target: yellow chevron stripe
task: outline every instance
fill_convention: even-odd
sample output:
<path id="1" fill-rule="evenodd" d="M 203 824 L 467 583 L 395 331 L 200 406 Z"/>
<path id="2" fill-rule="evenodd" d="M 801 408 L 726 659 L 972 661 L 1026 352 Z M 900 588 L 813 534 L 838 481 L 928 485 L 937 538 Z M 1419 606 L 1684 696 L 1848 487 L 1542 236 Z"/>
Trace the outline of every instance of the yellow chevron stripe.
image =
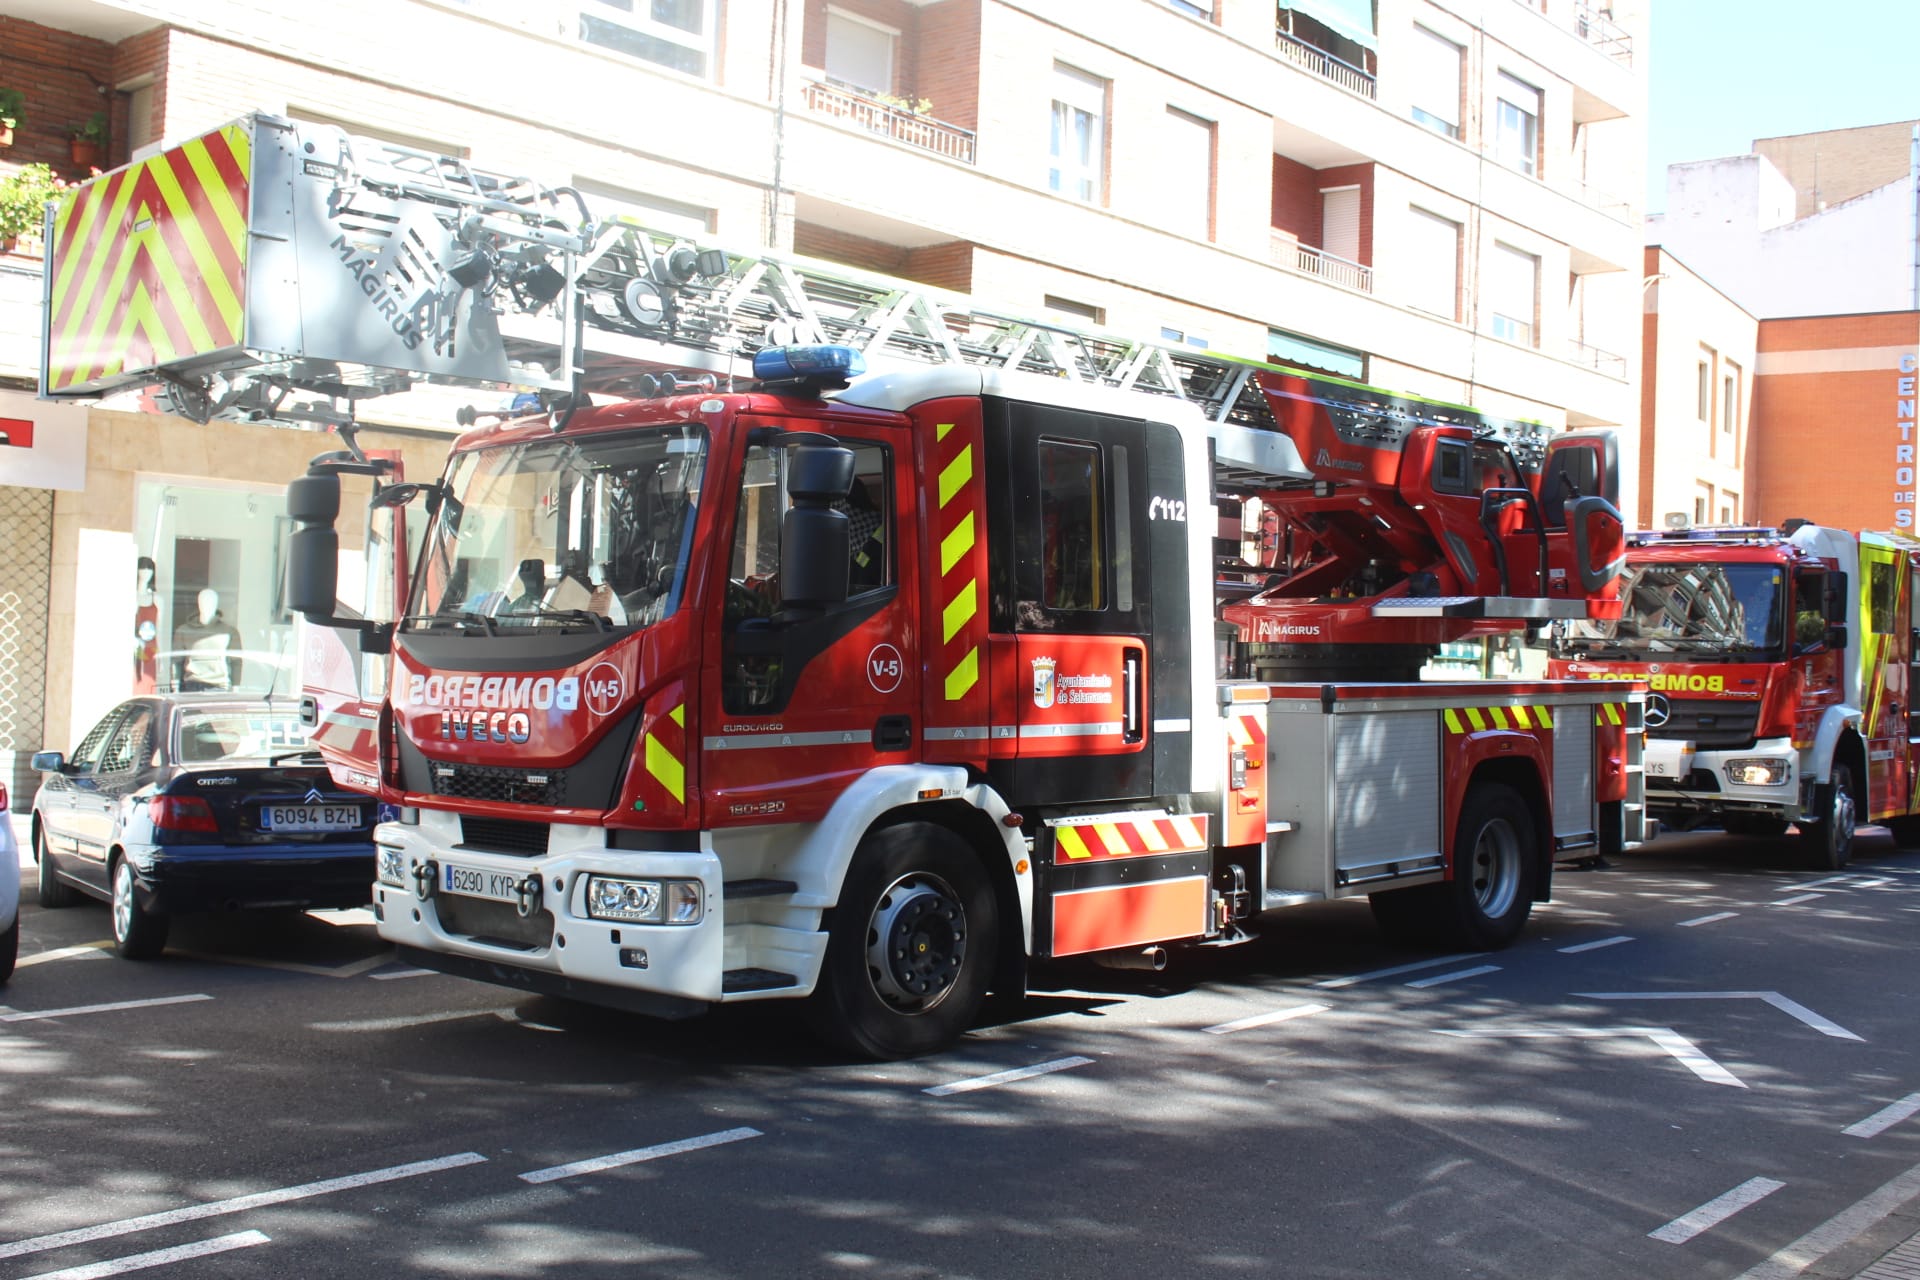
<path id="1" fill-rule="evenodd" d="M 238 333 L 241 308 L 232 286 L 215 256 L 206 229 L 201 226 L 189 200 L 170 164 L 156 162 L 150 168 L 156 183 L 169 208 L 175 228 L 199 270 L 199 277 L 207 291 L 207 295 L 231 330 Z M 213 339 L 205 333 L 204 323 L 183 280 L 177 286 L 168 278 L 167 287 L 183 317 L 204 334 L 194 339 L 197 350 L 213 349 Z M 185 148 L 190 157 L 196 150 L 206 159 L 205 143 L 197 139 Z M 152 243 L 157 250 L 165 246 L 165 240 L 156 234 Z M 169 257 L 162 265 L 163 279 L 173 266 Z"/>
<path id="2" fill-rule="evenodd" d="M 1546 706 L 1533 707 L 1534 716 L 1540 727 L 1551 729 L 1555 726 L 1550 708 Z"/>
<path id="3" fill-rule="evenodd" d="M 1511 728 L 1505 708 L 1495 706 L 1490 709 L 1491 717 L 1496 727 L 1502 731 Z"/>
<path id="4" fill-rule="evenodd" d="M 1157 853 L 1166 852 L 1170 846 L 1158 823 L 1153 821 L 1144 821 L 1134 824 L 1148 850 Z"/>
<path id="5" fill-rule="evenodd" d="M 952 423 L 940 423 L 936 425 L 936 441 L 943 441 L 946 437 L 954 428 L 956 424 Z"/>
<path id="6" fill-rule="evenodd" d="M 1189 815 L 1177 815 L 1169 819 L 1175 830 L 1187 848 L 1205 848 L 1206 839 L 1202 825 Z"/>
<path id="7" fill-rule="evenodd" d="M 1466 713 L 1468 720 L 1475 732 L 1484 731 L 1489 724 L 1478 708 L 1466 708 Z"/>
<path id="8" fill-rule="evenodd" d="M 669 718 L 678 726 L 684 728 L 685 720 L 685 704 L 683 703 L 676 706 L 669 714 Z"/>
<path id="9" fill-rule="evenodd" d="M 65 224 L 75 218 L 81 219 L 70 242 L 76 246 L 84 243 L 90 233 L 94 221 L 104 206 L 104 188 L 98 187 L 85 193 L 85 198 L 71 199 L 64 203 L 60 212 L 56 217 L 56 238 L 65 239 Z M 53 313 L 57 315 L 73 282 L 74 273 L 79 269 L 81 255 L 69 252 L 63 259 L 52 292 Z"/>
<path id="10" fill-rule="evenodd" d="M 940 551 L 941 565 L 941 575 L 945 575 L 967 554 L 973 549 L 976 541 L 973 512 L 967 511 L 952 531 L 942 539 Z"/>
<path id="11" fill-rule="evenodd" d="M 1122 855 L 1132 852 L 1131 847 L 1118 829 L 1117 825 L 1112 823 L 1095 823 L 1091 828 L 1109 854 Z"/>
<path id="12" fill-rule="evenodd" d="M 938 506 L 945 508 L 953 499 L 973 478 L 972 448 L 969 443 L 941 472 L 939 478 Z"/>
<path id="13" fill-rule="evenodd" d="M 1533 728 L 1530 718 L 1529 709 L 1523 705 L 1510 708 L 1510 712 L 1518 728 L 1525 729 Z"/>
<path id="14" fill-rule="evenodd" d="M 1465 732 L 1464 726 L 1456 710 L 1449 708 L 1444 711 L 1443 715 L 1448 732 L 1452 734 L 1459 734 Z"/>
<path id="15" fill-rule="evenodd" d="M 1070 826 L 1056 827 L 1056 843 L 1060 850 L 1064 852 L 1069 860 L 1080 860 L 1089 858 L 1093 855 L 1084 842 L 1077 828 Z"/>
<path id="16" fill-rule="evenodd" d="M 105 351 L 123 352 L 128 348 L 130 335 L 137 329 L 142 331 L 154 347 L 157 360 L 170 360 L 177 356 L 144 284 L 138 284 L 129 300 L 125 319 Z M 102 366 L 101 376 L 112 376 L 120 371 L 124 363 L 123 357 L 115 357 Z"/>
<path id="17" fill-rule="evenodd" d="M 648 771 L 678 802 L 685 803 L 685 767 L 656 736 L 648 733 L 645 742 L 645 763 Z"/>
<path id="18" fill-rule="evenodd" d="M 1619 726 L 1623 723 L 1622 704 L 1608 703 L 1606 707 L 1606 712 L 1610 725 Z"/>
<path id="19" fill-rule="evenodd" d="M 943 628 L 942 643 L 951 642 L 956 634 L 977 614 L 977 582 L 969 579 L 958 590 L 954 597 L 945 607 L 942 614 Z"/>
<path id="20" fill-rule="evenodd" d="M 131 237 L 123 241 L 110 234 L 111 228 L 125 224 L 126 207 L 131 201 L 138 182 L 130 173 L 122 183 L 104 217 L 102 240 L 87 258 L 67 325 L 58 337 L 57 346 L 65 348 L 80 340 L 79 327 L 84 320 L 87 309 L 86 302 L 98 296 L 100 288 L 100 276 L 118 248 L 122 263 L 130 263 Z M 109 285 L 110 295 L 118 295 L 117 285 Z M 100 193 L 104 204 L 104 187 Z"/>
<path id="21" fill-rule="evenodd" d="M 944 687 L 946 701 L 958 701 L 978 682 L 979 649 L 975 646 L 965 656 L 945 678 Z"/>
<path id="22" fill-rule="evenodd" d="M 238 207 L 222 176 L 217 169 L 204 139 L 200 137 L 185 146 L 186 157 L 205 191 L 208 205 L 230 244 L 238 255 L 238 261 L 245 265 L 247 244 L 246 223 L 247 211 Z M 248 173 L 250 148 L 243 131 L 228 130 L 227 142 L 242 173 Z M 233 135 L 240 132 L 241 140 L 237 142 Z"/>
<path id="23" fill-rule="evenodd" d="M 118 242 L 119 254 L 104 289 L 104 298 L 120 298 L 126 291 L 126 283 L 141 247 L 151 241 L 157 241 L 157 235 L 150 224 L 146 230 L 134 232 Z M 86 350 L 98 350 L 111 320 L 113 307 L 102 306 L 91 331 L 76 335 Z M 137 220 L 148 220 L 151 215 L 147 205 L 141 204 L 136 212 Z"/>

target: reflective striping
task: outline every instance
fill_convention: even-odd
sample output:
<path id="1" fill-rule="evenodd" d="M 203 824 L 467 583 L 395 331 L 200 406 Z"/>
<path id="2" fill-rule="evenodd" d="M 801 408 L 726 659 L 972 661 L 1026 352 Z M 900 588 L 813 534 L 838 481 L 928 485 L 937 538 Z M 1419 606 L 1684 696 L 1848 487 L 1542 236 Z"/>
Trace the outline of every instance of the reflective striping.
<path id="1" fill-rule="evenodd" d="M 1034 740 L 1087 737 L 1120 736 L 1124 731 L 1123 722 L 1110 722 L 1075 724 L 1033 724 L 1019 726 L 1018 737 L 1023 740 Z"/>
<path id="2" fill-rule="evenodd" d="M 1054 830 L 1057 859 L 1071 862 L 1164 855 L 1205 851 L 1208 847 L 1208 815 L 1168 815 L 1157 811 L 1134 814 L 1110 814 L 1081 818 L 1051 820 L 1046 824 Z"/>
<path id="3" fill-rule="evenodd" d="M 677 804 L 684 805 L 686 800 L 686 773 L 685 702 L 678 700 L 664 717 L 648 720 L 643 743 L 643 761 L 646 772 Z M 665 696 L 672 699 L 679 690 L 669 690 Z"/>
<path id="4" fill-rule="evenodd" d="M 958 700 L 971 690 L 978 680 L 979 649 L 975 648 L 967 652 L 956 667 L 946 677 L 944 686 L 946 699 L 950 701 Z"/>
<path id="5" fill-rule="evenodd" d="M 1467 714 L 1468 720 L 1474 731 L 1484 731 L 1488 726 L 1488 722 L 1479 708 L 1467 708 Z"/>
<path id="6" fill-rule="evenodd" d="M 659 782 L 675 799 L 684 803 L 685 795 L 685 766 L 672 755 L 659 739 L 649 733 L 645 743 L 645 763 L 648 773 Z"/>
<path id="7" fill-rule="evenodd" d="M 971 551 L 975 544 L 975 528 L 973 514 L 968 511 L 954 529 L 941 540 L 941 565 L 940 572 L 944 577 L 967 552 Z"/>
<path id="8" fill-rule="evenodd" d="M 864 729 L 807 733 L 771 733 L 719 736 L 705 738 L 702 742 L 703 749 L 710 751 L 731 751 L 765 749 L 803 748 L 844 745 L 862 745 L 872 743 L 872 731 Z"/>
<path id="9" fill-rule="evenodd" d="M 1619 727 L 1623 724 L 1622 709 L 1623 704 L 1610 703 L 1596 705 L 1594 716 L 1594 725 Z"/>
<path id="10" fill-rule="evenodd" d="M 935 531 L 938 538 L 940 569 L 937 598 L 941 610 L 942 650 L 936 670 L 944 670 L 942 686 L 945 702 L 960 702 L 979 687 L 982 646 L 984 639 L 979 603 L 981 597 L 979 529 L 984 518 L 983 495 L 974 480 L 974 445 L 965 435 L 954 437 L 956 422 L 935 423 L 938 516 Z"/>
<path id="11" fill-rule="evenodd" d="M 973 478 L 972 449 L 969 445 L 961 449 L 956 457 L 941 470 L 939 480 L 938 504 L 944 509 Z"/>
<path id="12" fill-rule="evenodd" d="M 1521 730 L 1532 732 L 1550 730 L 1555 726 L 1551 709 L 1545 705 L 1524 704 L 1511 706 L 1497 705 L 1482 707 L 1449 707 L 1442 710 L 1442 720 L 1447 734 L 1454 735 L 1483 732 L 1492 729 L 1504 731 Z"/>
<path id="13" fill-rule="evenodd" d="M 1465 732 L 1465 727 L 1457 711 L 1450 708 L 1444 711 L 1443 716 L 1448 732 L 1454 734 L 1459 734 Z"/>
<path id="14" fill-rule="evenodd" d="M 1192 723 L 1190 719 L 1183 718 L 1155 719 L 1152 724 L 1153 731 L 1157 733 L 1188 733 L 1192 731 Z"/>
<path id="15" fill-rule="evenodd" d="M 942 617 L 943 630 L 942 643 L 950 643 L 958 632 L 977 615 L 977 585 L 969 579 L 959 590 L 943 610 Z"/>

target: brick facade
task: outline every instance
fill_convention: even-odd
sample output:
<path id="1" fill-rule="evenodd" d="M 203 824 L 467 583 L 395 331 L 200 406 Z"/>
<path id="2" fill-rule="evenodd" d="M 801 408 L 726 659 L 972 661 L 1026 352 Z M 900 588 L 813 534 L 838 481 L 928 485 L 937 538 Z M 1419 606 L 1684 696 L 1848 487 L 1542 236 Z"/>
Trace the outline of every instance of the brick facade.
<path id="1" fill-rule="evenodd" d="M 110 135 L 114 142 L 101 166 L 110 167 L 124 158 L 125 96 L 111 90 L 117 79 L 115 48 L 107 43 L 8 16 L 0 16 L 0 83 L 23 94 L 22 122 L 16 127 L 13 145 L 0 151 L 0 176 L 29 163 L 48 163 L 60 177 L 85 177 L 87 172 L 71 162 L 69 143 L 74 130 L 96 113 L 108 112 Z"/>

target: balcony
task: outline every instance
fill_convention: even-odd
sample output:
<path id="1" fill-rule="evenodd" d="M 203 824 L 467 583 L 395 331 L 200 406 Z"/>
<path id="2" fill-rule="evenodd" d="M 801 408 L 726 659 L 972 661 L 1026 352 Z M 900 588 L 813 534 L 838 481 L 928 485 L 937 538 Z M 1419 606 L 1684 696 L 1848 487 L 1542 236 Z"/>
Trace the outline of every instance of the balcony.
<path id="1" fill-rule="evenodd" d="M 1577 340 L 1569 340 L 1568 359 L 1574 363 L 1612 378 L 1625 379 L 1627 375 L 1627 362 L 1625 357 L 1588 345 Z"/>
<path id="2" fill-rule="evenodd" d="M 804 88 L 804 104 L 815 114 L 838 119 L 899 142 L 970 165 L 975 163 L 975 133 L 909 110 L 867 93 L 821 81 L 809 81 Z"/>
<path id="3" fill-rule="evenodd" d="M 1297 38 L 1283 30 L 1276 30 L 1276 50 L 1282 58 L 1367 100 L 1375 100 L 1377 96 L 1375 76 Z"/>
<path id="4" fill-rule="evenodd" d="M 1518 0 L 1524 6 L 1566 26 L 1577 36 L 1602 53 L 1625 66 L 1631 66 L 1633 60 L 1632 37 L 1612 19 L 1610 6 L 1604 3 L 1596 5 L 1586 0 L 1524 0 Z"/>
<path id="5" fill-rule="evenodd" d="M 1372 270 L 1370 266 L 1348 260 L 1315 247 L 1300 244 L 1293 236 L 1276 230 L 1271 237 L 1270 258 L 1275 264 L 1300 273 L 1317 277 L 1337 286 L 1356 292 L 1369 294 L 1373 292 Z"/>

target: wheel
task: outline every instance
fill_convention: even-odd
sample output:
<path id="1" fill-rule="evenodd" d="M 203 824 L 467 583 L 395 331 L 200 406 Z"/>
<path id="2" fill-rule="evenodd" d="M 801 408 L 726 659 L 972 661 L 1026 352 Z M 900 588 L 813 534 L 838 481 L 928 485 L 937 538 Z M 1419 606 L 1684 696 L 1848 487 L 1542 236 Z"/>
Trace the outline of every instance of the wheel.
<path id="1" fill-rule="evenodd" d="M 867 836 L 857 851 L 829 925 L 829 939 L 819 985 L 809 1005 L 809 1019 L 817 1035 L 843 1049 L 874 1059 L 894 1059 L 933 1052 L 949 1045 L 970 1025 L 980 1007 L 994 963 L 998 934 L 993 891 L 981 863 L 954 833 L 922 822 L 881 829 Z"/>
<path id="2" fill-rule="evenodd" d="M 1849 765 L 1839 762 L 1833 764 L 1831 782 L 1816 787 L 1813 810 L 1818 816 L 1816 821 L 1802 825 L 1801 832 L 1809 864 L 1818 870 L 1839 870 L 1847 866 L 1850 859 L 1857 818 Z"/>
<path id="3" fill-rule="evenodd" d="M 131 863 L 123 858 L 116 862 L 112 874 L 111 918 L 113 939 L 117 952 L 127 959 L 147 959 L 158 955 L 164 947 L 169 925 L 169 917 L 146 909 L 139 904 L 135 889 L 135 874 Z"/>
<path id="4" fill-rule="evenodd" d="M 1532 812 L 1518 793 L 1501 783 L 1473 787 L 1466 798 L 1456 831 L 1454 876 L 1435 888 L 1445 904 L 1437 922 L 1441 938 L 1472 951 L 1505 947 L 1519 934 L 1530 914 L 1538 859 Z"/>
<path id="5" fill-rule="evenodd" d="M 43 833 L 36 828 L 33 834 L 38 884 L 38 901 L 43 908 L 60 909 L 74 905 L 79 896 L 76 890 L 59 879 L 52 863 L 52 858 Z"/>
<path id="6" fill-rule="evenodd" d="M 17 913 L 13 922 L 5 931 L 0 932 L 0 984 L 4 984 L 11 976 L 15 968 L 18 954 L 19 930 L 19 919 Z"/>
<path id="7" fill-rule="evenodd" d="M 1727 814 L 1723 820 L 1723 829 L 1730 835 L 1771 839 L 1783 835 L 1789 825 L 1786 820 L 1763 814 Z"/>

